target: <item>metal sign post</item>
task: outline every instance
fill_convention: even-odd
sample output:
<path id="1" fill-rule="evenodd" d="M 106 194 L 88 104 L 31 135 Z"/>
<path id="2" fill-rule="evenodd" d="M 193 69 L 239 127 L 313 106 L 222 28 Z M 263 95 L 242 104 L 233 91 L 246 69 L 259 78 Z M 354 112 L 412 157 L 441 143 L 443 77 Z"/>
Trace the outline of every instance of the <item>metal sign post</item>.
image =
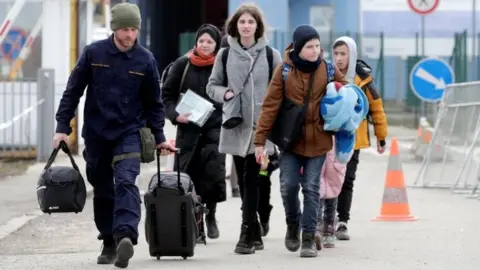
<path id="1" fill-rule="evenodd" d="M 425 46 L 425 16 L 434 12 L 439 6 L 440 0 L 407 0 L 408 5 L 413 12 L 419 14 L 421 17 L 421 53 L 422 57 L 426 57 Z M 421 111 L 421 116 L 426 118 L 427 114 L 426 103 L 422 100 Z"/>

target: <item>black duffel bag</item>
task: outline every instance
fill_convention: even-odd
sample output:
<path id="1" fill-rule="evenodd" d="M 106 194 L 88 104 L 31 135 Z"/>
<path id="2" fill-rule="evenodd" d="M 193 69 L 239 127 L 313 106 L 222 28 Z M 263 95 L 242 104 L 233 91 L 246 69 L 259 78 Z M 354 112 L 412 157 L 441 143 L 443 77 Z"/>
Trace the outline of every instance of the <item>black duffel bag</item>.
<path id="1" fill-rule="evenodd" d="M 45 213 L 77 213 L 82 212 L 86 201 L 86 185 L 77 165 L 76 164 L 66 143 L 62 141 L 59 146 L 52 153 L 37 183 L 37 197 L 40 209 Z M 53 163 L 60 149 L 67 154 L 71 161 L 72 167 L 66 166 L 52 166 Z"/>

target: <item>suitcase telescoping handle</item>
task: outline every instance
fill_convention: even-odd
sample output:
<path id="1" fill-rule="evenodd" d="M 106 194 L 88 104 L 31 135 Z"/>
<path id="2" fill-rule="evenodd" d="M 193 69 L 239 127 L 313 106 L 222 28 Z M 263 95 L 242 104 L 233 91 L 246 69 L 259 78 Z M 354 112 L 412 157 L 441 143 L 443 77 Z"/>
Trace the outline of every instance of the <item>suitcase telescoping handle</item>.
<path id="1" fill-rule="evenodd" d="M 177 187 L 184 195 L 185 191 L 184 188 L 181 183 L 181 173 L 179 169 L 180 157 L 179 159 L 180 149 L 176 149 L 178 150 L 174 153 L 176 161 L 177 167 L 176 169 L 177 173 Z M 161 182 L 160 155 L 161 151 L 159 150 L 157 150 L 157 182 L 158 180 L 157 186 L 159 187 L 161 186 Z M 175 169 L 175 165 L 174 168 L 172 169 Z"/>

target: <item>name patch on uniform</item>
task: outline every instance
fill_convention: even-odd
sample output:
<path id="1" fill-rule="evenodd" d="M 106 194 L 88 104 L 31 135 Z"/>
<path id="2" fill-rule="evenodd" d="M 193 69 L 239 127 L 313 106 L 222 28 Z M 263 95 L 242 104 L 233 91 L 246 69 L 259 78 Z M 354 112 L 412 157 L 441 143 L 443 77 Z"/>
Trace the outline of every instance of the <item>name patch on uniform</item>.
<path id="1" fill-rule="evenodd" d="M 91 66 L 97 67 L 101 67 L 108 68 L 111 66 L 105 64 L 91 63 Z"/>
<path id="2" fill-rule="evenodd" d="M 141 76 L 144 76 L 144 73 L 142 73 L 134 71 L 128 71 L 129 75 L 130 74 Z"/>

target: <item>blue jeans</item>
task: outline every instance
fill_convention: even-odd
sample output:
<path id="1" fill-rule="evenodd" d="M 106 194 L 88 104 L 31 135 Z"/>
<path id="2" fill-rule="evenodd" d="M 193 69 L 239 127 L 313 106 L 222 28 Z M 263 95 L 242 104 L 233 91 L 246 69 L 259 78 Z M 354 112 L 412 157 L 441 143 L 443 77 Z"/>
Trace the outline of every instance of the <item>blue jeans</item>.
<path id="1" fill-rule="evenodd" d="M 319 203 L 320 177 L 321 172 L 325 159 L 325 155 L 314 157 L 306 157 L 290 152 L 285 152 L 281 155 L 280 162 L 280 189 L 286 216 L 286 220 L 287 224 L 301 223 L 302 232 L 315 232 L 317 223 L 318 211 L 320 207 Z M 303 206 L 303 216 L 300 208 L 299 193 L 301 185 L 304 199 Z M 303 177 L 300 170 L 303 166 Z"/>

